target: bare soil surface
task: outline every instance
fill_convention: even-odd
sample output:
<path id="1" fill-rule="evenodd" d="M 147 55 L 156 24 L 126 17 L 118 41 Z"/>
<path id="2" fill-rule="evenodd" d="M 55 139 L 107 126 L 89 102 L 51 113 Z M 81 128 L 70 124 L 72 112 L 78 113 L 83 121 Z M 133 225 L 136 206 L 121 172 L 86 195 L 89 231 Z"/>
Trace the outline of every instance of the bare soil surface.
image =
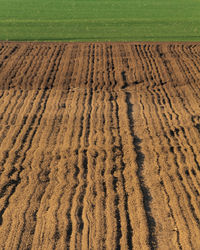
<path id="1" fill-rule="evenodd" d="M 0 42 L 0 249 L 45 249 L 162 249 L 200 249 L 200 43 L 30 43 Z"/>

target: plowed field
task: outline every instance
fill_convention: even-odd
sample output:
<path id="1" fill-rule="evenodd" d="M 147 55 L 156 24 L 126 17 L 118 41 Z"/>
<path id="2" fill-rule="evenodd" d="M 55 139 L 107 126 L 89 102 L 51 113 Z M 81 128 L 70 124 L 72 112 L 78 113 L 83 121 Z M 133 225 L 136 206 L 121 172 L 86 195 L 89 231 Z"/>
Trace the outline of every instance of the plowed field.
<path id="1" fill-rule="evenodd" d="M 200 249 L 200 43 L 34 43 L 12 43 L 0 42 L 0 249 L 45 249 L 162 249 Z"/>

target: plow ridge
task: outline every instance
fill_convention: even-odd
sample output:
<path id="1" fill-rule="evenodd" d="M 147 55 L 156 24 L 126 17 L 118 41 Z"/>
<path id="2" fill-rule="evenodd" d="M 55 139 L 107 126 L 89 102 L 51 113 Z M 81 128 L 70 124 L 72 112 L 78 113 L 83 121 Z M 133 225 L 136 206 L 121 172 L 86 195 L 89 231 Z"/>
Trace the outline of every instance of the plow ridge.
<path id="1" fill-rule="evenodd" d="M 200 152 L 199 148 L 200 136 L 200 53 L 199 43 L 28 43 L 0 42 L 0 49 L 0 249 L 162 249 L 198 249 L 200 245 L 199 237 L 200 229 Z"/>

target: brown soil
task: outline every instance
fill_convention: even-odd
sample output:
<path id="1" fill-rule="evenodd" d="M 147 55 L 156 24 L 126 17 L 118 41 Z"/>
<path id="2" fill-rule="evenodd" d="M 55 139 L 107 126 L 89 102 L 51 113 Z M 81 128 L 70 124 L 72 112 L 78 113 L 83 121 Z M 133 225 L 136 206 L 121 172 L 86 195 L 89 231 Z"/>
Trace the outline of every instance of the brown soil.
<path id="1" fill-rule="evenodd" d="M 18 43 L 0 42 L 0 249 L 45 249 L 162 249 L 200 249 L 200 63 L 200 43 Z"/>

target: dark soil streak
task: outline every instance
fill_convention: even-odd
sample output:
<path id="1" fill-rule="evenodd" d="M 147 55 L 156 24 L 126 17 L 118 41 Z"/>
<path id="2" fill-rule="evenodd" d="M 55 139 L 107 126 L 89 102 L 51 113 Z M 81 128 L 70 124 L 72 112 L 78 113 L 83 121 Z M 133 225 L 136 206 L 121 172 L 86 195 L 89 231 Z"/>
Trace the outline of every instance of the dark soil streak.
<path id="1" fill-rule="evenodd" d="M 0 249 L 72 249 L 134 249 L 197 249 L 200 244 L 200 207 L 199 203 L 200 193 L 200 152 L 199 148 L 200 134 L 200 43 L 144 43 L 140 42 L 122 43 L 76 43 L 0 42 L 0 199 Z"/>
<path id="2" fill-rule="evenodd" d="M 12 176 L 14 172 L 18 171 L 16 180 L 8 185 L 13 185 L 12 189 L 10 193 L 6 199 L 4 206 L 0 212 L 0 225 L 2 225 L 3 221 L 3 215 L 5 211 L 9 204 L 9 201 L 11 197 L 14 193 L 17 187 L 21 182 L 21 178 L 20 175 L 24 169 L 23 165 L 24 159 L 25 161 L 27 151 L 31 148 L 32 142 L 35 135 L 38 127 L 42 118 L 42 114 L 43 114 L 46 107 L 46 105 L 48 98 L 49 95 L 48 94 L 44 103 L 42 113 L 39 118 L 37 124 L 37 125 L 34 130 L 33 129 L 33 124 L 34 124 L 37 117 L 37 115 L 34 115 L 32 119 L 31 123 L 28 128 L 23 138 L 22 137 L 22 142 L 23 142 L 20 147 L 15 153 L 15 157 L 12 163 L 13 166 L 15 166 L 16 163 L 20 155 L 19 155 L 22 150 L 26 144 L 27 139 L 32 130 L 34 131 L 33 132 L 30 139 L 29 144 L 26 150 L 25 150 L 23 159 L 21 160 L 19 170 L 14 167 L 8 176 L 10 177 Z M 46 94 L 46 89 L 45 91 L 44 89 L 43 94 L 40 100 L 41 101 L 38 106 L 36 114 L 37 113 L 38 113 L 41 108 L 41 103 Z"/>
<path id="3" fill-rule="evenodd" d="M 133 139 L 133 143 L 134 149 L 136 153 L 136 162 L 138 167 L 137 172 L 137 174 L 143 196 L 143 202 L 149 231 L 149 245 L 152 250 L 157 248 L 157 242 L 155 234 L 155 228 L 156 226 L 154 218 L 152 216 L 151 211 L 151 207 L 150 205 L 152 198 L 148 188 L 145 183 L 144 178 L 142 173 L 143 169 L 144 155 L 141 150 L 141 147 L 138 145 L 141 143 L 141 139 L 137 137 L 134 133 L 134 122 L 132 114 L 133 114 L 133 105 L 130 100 L 131 99 L 131 95 L 129 92 L 125 92 L 126 97 L 127 109 L 128 116 L 129 120 L 129 128 L 131 132 L 131 135 Z"/>

